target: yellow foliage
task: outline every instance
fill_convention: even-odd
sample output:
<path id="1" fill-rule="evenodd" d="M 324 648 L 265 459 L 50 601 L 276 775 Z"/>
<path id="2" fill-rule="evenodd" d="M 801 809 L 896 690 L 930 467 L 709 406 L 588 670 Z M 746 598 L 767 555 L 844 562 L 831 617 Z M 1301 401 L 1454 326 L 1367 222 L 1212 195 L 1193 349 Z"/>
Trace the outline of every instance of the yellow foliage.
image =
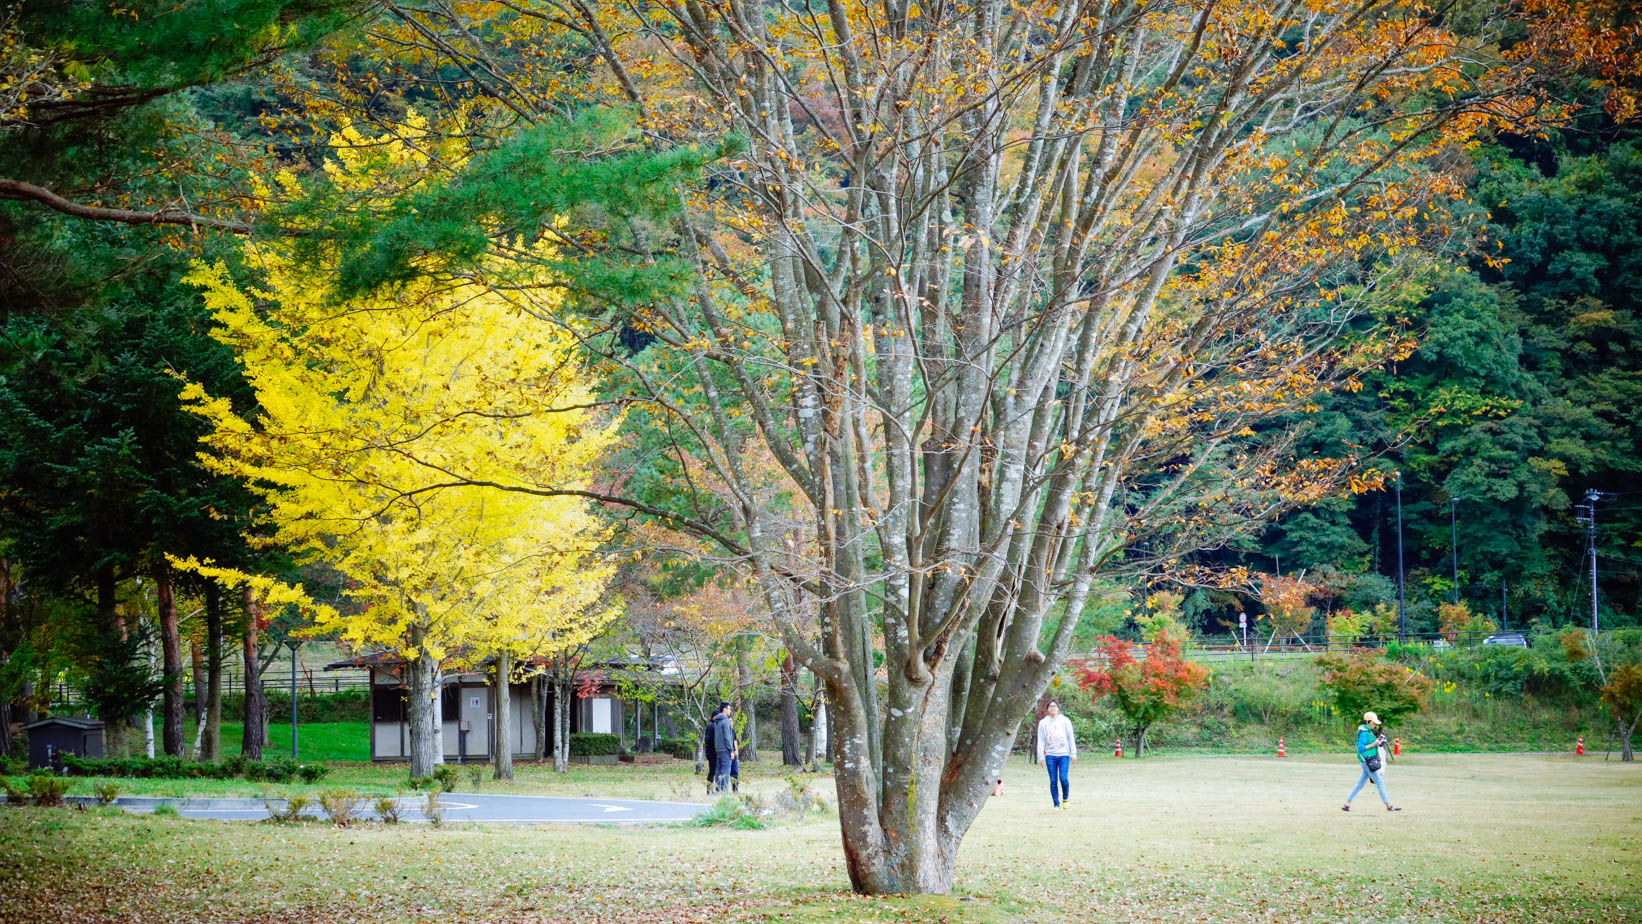
<path id="1" fill-rule="evenodd" d="M 244 479 L 267 498 L 275 541 L 306 561 L 323 563 L 343 575 L 354 608 L 314 608 L 317 629 L 359 646 L 389 646 L 409 657 L 495 652 L 540 653 L 585 641 L 612 616 L 604 591 L 614 568 L 598 554 L 605 533 L 582 496 L 597 462 L 614 441 L 615 420 L 595 417 L 589 386 L 573 361 L 571 337 L 536 317 L 559 306 L 534 304 L 529 312 L 481 282 L 423 278 L 391 291 L 345 300 L 337 296 L 329 256 L 299 260 L 285 244 L 247 244 L 246 261 L 261 272 L 256 288 L 238 284 L 224 265 L 197 266 L 187 280 L 200 288 L 216 323 L 213 336 L 234 349 L 261 407 L 253 419 L 191 382 L 182 389 L 183 402 L 213 425 L 202 456 L 210 468 Z M 367 198 L 400 170 L 416 170 L 418 154 L 401 140 L 369 145 L 352 136 L 336 139 L 346 153 L 326 168 L 337 185 Z"/>

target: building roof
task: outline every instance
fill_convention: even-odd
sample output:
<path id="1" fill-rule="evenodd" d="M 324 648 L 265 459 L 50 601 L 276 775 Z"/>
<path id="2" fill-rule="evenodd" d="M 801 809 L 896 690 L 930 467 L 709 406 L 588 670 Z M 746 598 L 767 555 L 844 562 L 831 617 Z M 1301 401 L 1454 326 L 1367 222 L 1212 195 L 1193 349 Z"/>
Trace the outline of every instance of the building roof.
<path id="1" fill-rule="evenodd" d="M 87 730 L 104 728 L 103 720 L 77 716 L 52 716 L 29 723 L 23 726 L 23 730 L 55 725 L 73 727 Z"/>
<path id="2" fill-rule="evenodd" d="M 406 659 L 397 652 L 390 650 L 381 650 L 361 654 L 324 664 L 323 670 L 363 669 L 381 667 L 397 667 L 406 663 Z M 582 666 L 587 669 L 626 669 L 665 670 L 672 663 L 670 658 L 654 658 L 628 657 L 589 663 Z M 547 658 L 526 658 L 521 663 L 538 665 L 545 664 Z M 480 661 L 479 665 L 489 664 L 494 659 L 488 657 Z"/>

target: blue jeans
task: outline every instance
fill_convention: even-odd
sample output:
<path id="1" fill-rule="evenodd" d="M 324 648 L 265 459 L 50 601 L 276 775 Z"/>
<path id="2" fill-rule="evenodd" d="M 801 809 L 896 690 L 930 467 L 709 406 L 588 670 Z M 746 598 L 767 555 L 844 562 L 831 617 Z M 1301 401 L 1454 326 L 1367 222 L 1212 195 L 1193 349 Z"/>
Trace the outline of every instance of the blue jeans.
<path id="1" fill-rule="evenodd" d="M 1059 807 L 1062 800 L 1068 798 L 1069 791 L 1068 772 L 1070 761 L 1070 755 L 1045 755 L 1044 762 L 1049 778 L 1049 790 L 1055 806 Z M 1060 787 L 1057 791 L 1057 780 Z"/>
<path id="2" fill-rule="evenodd" d="M 1373 781 L 1377 789 L 1382 802 L 1389 803 L 1389 799 L 1384 786 L 1379 771 L 1369 771 L 1365 762 L 1359 759 L 1361 774 L 1355 785 L 1351 790 L 1346 800 L 1348 804 L 1354 799 L 1369 780 Z"/>
<path id="3" fill-rule="evenodd" d="M 733 758 L 730 752 L 720 751 L 715 755 L 714 780 L 714 790 L 721 792 L 728 788 L 729 779 L 731 775 Z"/>

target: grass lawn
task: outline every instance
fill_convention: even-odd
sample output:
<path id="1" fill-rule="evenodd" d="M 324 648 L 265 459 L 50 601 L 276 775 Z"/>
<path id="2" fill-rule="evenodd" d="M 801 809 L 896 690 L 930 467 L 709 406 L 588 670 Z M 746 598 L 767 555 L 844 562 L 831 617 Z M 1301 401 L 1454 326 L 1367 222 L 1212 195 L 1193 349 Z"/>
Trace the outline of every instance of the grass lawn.
<path id="1" fill-rule="evenodd" d="M 298 754 L 301 761 L 369 761 L 369 722 L 328 722 L 300 725 L 298 729 Z M 269 727 L 269 743 L 265 748 L 265 754 L 289 756 L 291 752 L 291 728 L 289 723 L 280 724 L 270 722 Z M 225 721 L 221 725 L 221 749 L 224 756 L 240 754 L 243 729 L 242 723 Z M 184 740 L 190 748 L 194 740 L 195 724 L 189 721 L 185 726 Z M 139 748 L 142 742 L 139 737 L 134 743 Z"/>
<path id="2" fill-rule="evenodd" d="M 1369 790 L 1348 815 L 1338 808 L 1357 771 L 1348 758 L 1160 757 L 1134 762 L 1094 756 L 1074 765 L 1071 808 L 1050 808 L 1037 768 L 1017 759 L 1006 770 L 1006 791 L 987 808 L 963 845 L 955 897 L 864 899 L 849 894 L 834 815 L 828 813 L 748 832 L 723 828 L 483 827 L 289 827 L 29 808 L 0 808 L 0 921 L 429 921 L 467 920 L 695 921 L 1005 920 L 1547 922 L 1642 920 L 1642 766 L 1585 758 L 1508 755 L 1418 755 L 1398 761 L 1387 774 L 1393 798 L 1408 810 L 1388 815 Z M 635 796 L 695 788 L 686 763 L 676 768 L 583 768 L 556 791 Z M 759 789 L 785 785 L 767 766 L 752 782 Z M 531 774 L 523 786 L 555 789 Z"/>

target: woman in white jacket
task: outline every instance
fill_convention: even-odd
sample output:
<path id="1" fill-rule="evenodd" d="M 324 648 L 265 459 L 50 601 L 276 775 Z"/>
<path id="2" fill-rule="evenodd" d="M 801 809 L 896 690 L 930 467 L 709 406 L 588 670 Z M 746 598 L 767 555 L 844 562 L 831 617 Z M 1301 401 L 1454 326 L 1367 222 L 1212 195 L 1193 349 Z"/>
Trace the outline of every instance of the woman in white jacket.
<path id="1" fill-rule="evenodd" d="M 1069 801 L 1069 788 L 1068 771 L 1070 762 L 1075 762 L 1077 758 L 1075 738 L 1070 720 L 1059 712 L 1058 702 L 1051 699 L 1047 705 L 1047 713 L 1039 722 L 1037 728 L 1037 755 L 1048 771 L 1050 793 L 1055 807 L 1060 808 Z"/>

